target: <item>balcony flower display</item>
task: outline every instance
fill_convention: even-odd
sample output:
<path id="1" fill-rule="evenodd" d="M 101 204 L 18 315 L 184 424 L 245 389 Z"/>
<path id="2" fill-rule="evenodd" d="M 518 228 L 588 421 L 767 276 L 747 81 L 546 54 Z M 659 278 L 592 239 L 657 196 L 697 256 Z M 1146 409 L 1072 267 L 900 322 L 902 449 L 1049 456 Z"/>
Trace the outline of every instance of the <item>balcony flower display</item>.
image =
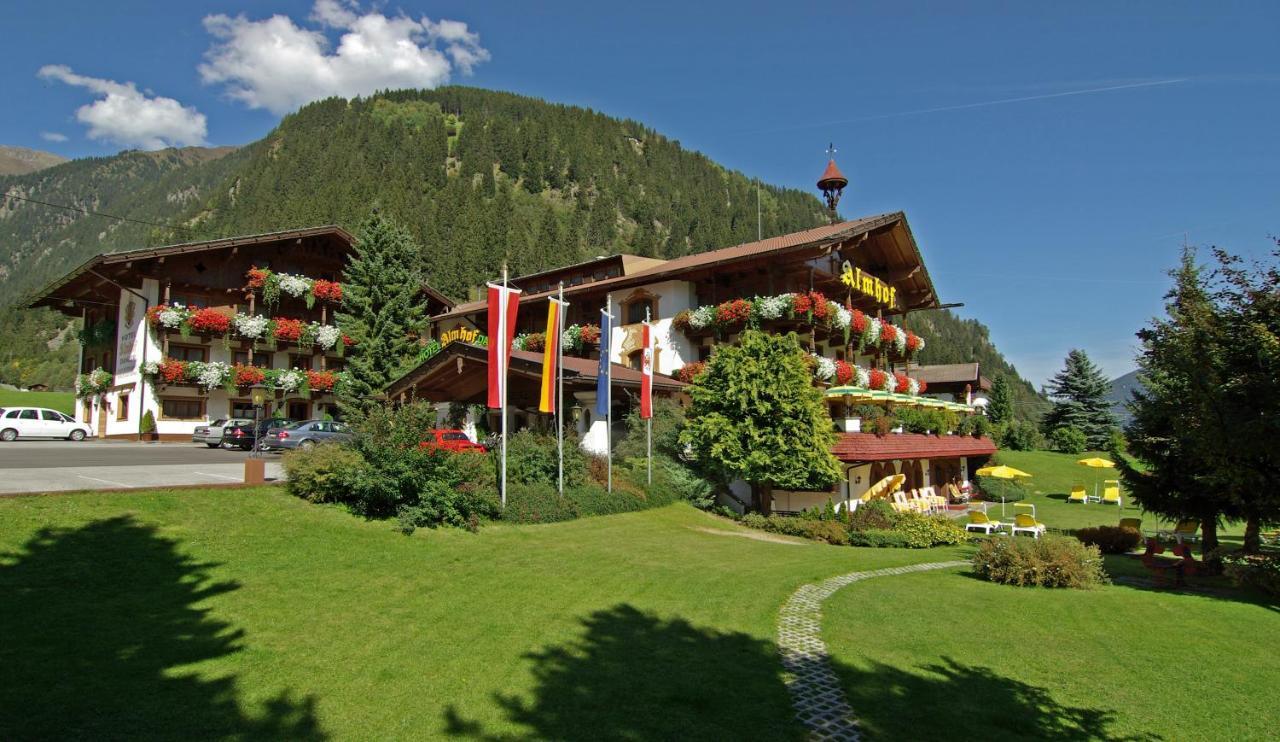
<path id="1" fill-rule="evenodd" d="M 300 390 L 306 382 L 307 378 L 304 372 L 296 369 L 280 369 L 275 372 L 273 382 L 274 387 L 287 392 L 291 392 Z"/>
<path id="2" fill-rule="evenodd" d="M 905 374 L 897 373 L 893 374 L 894 384 L 893 392 L 899 394 L 905 394 L 909 392 L 910 388 L 910 381 Z"/>
<path id="3" fill-rule="evenodd" d="M 301 320 L 281 317 L 276 317 L 273 321 L 273 335 L 276 340 L 297 342 L 301 337 L 303 332 L 303 324 Z"/>
<path id="4" fill-rule="evenodd" d="M 871 388 L 870 383 L 870 377 L 869 370 L 860 366 L 854 366 L 855 377 L 852 381 L 853 385 L 863 389 L 867 389 Z"/>
<path id="5" fill-rule="evenodd" d="M 108 391 L 112 384 L 113 376 L 103 368 L 99 367 L 86 374 L 79 375 L 76 379 L 76 396 L 80 398 L 103 394 Z"/>
<path id="6" fill-rule="evenodd" d="M 307 384 L 311 391 L 323 393 L 333 391 L 337 380 L 335 373 L 327 371 L 320 371 L 306 370 Z"/>
<path id="7" fill-rule="evenodd" d="M 311 290 L 315 298 L 332 303 L 339 303 L 342 301 L 343 291 L 341 283 L 322 279 L 317 279 L 312 283 Z"/>
<path id="8" fill-rule="evenodd" d="M 264 316 L 238 313 L 233 321 L 237 335 L 252 340 L 258 340 L 263 339 L 269 335 L 272 329 L 271 320 Z"/>
<path id="9" fill-rule="evenodd" d="M 853 365 L 843 360 L 835 360 L 835 380 L 838 385 L 847 385 L 853 380 L 856 375 Z"/>
<path id="10" fill-rule="evenodd" d="M 713 323 L 715 319 L 715 312 L 714 307 L 708 306 L 700 306 L 690 312 L 688 319 L 689 327 L 694 330 L 701 330 L 710 327 Z"/>
<path id="11" fill-rule="evenodd" d="M 741 298 L 719 304 L 715 311 L 715 319 L 718 324 L 725 326 L 730 326 L 745 323 L 751 315 L 752 309 L 752 303 Z"/>
<path id="12" fill-rule="evenodd" d="M 324 350 L 329 350 L 337 347 L 342 336 L 341 332 L 336 326 L 328 325 L 322 325 L 318 323 L 312 323 L 312 334 L 314 338 L 315 345 Z"/>
<path id="13" fill-rule="evenodd" d="M 913 355 L 923 350 L 925 342 L 921 337 L 910 331 L 906 331 L 905 350 L 907 355 Z"/>
<path id="14" fill-rule="evenodd" d="M 248 387 L 265 382 L 265 373 L 263 369 L 255 366 L 236 364 L 233 369 L 234 383 L 236 387 Z"/>
<path id="15" fill-rule="evenodd" d="M 281 292 L 295 298 L 300 298 L 310 294 L 313 283 L 312 279 L 297 275 L 280 273 L 278 277 Z"/>
<path id="16" fill-rule="evenodd" d="M 752 307 L 756 318 L 765 321 L 770 321 L 780 319 L 791 309 L 791 294 L 784 294 L 779 296 L 761 297 L 755 297 L 752 301 Z"/>
<path id="17" fill-rule="evenodd" d="M 813 356 L 814 366 L 814 374 L 819 380 L 828 382 L 835 378 L 836 374 L 836 364 L 834 360 L 821 356 Z"/>
<path id="18" fill-rule="evenodd" d="M 343 294 L 342 285 L 338 282 L 285 273 L 277 273 L 267 268 L 259 268 L 254 266 L 246 274 L 248 290 L 261 291 L 264 304 L 269 308 L 276 306 L 282 293 L 295 298 L 303 298 L 308 308 L 312 307 L 317 299 L 333 303 L 341 302 Z"/>
<path id="19" fill-rule="evenodd" d="M 528 333 L 518 335 L 513 339 L 512 348 L 515 350 L 521 350 L 531 352 L 542 352 L 545 348 L 546 340 L 545 333 Z"/>
<path id="20" fill-rule="evenodd" d="M 868 373 L 868 388 L 873 390 L 882 391 L 892 391 L 892 387 L 886 388 L 890 383 L 891 377 L 885 372 L 879 369 L 870 369 Z"/>
<path id="21" fill-rule="evenodd" d="M 590 324 L 583 325 L 575 324 L 565 328 L 561 335 L 561 347 L 562 351 L 580 352 L 590 346 L 595 346 L 599 344 L 600 336 L 600 329 L 598 325 Z"/>
<path id="22" fill-rule="evenodd" d="M 232 368 L 224 362 L 207 362 L 198 365 L 195 382 L 208 391 L 224 387 L 232 376 Z"/>
<path id="23" fill-rule="evenodd" d="M 706 366 L 705 362 L 698 361 L 685 364 L 678 369 L 674 375 L 679 380 L 686 383 L 693 383 L 694 379 L 705 370 Z"/>
<path id="24" fill-rule="evenodd" d="M 193 311 L 188 321 L 190 328 L 196 332 L 208 334 L 224 334 L 228 332 L 233 320 L 225 313 L 209 308 L 201 308 Z"/>
<path id="25" fill-rule="evenodd" d="M 158 304 L 147 310 L 147 317 L 150 324 L 155 327 L 173 330 L 181 328 L 191 317 L 192 311 L 183 305 L 175 303 L 171 305 L 165 304 Z"/>

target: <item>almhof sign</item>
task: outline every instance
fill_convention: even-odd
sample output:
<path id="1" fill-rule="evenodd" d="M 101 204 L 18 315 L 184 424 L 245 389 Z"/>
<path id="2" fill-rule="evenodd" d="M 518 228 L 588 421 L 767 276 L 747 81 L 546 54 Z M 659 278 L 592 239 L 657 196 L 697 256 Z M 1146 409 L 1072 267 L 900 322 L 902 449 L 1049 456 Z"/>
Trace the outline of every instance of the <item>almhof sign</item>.
<path id="1" fill-rule="evenodd" d="M 442 333 L 440 339 L 440 346 L 443 347 L 457 341 L 472 343 L 479 337 L 480 333 L 479 329 L 473 329 L 460 326 Z"/>
<path id="2" fill-rule="evenodd" d="M 842 264 L 841 282 L 855 291 L 873 299 L 879 303 L 893 309 L 896 305 L 896 288 L 854 266 L 847 260 Z"/>

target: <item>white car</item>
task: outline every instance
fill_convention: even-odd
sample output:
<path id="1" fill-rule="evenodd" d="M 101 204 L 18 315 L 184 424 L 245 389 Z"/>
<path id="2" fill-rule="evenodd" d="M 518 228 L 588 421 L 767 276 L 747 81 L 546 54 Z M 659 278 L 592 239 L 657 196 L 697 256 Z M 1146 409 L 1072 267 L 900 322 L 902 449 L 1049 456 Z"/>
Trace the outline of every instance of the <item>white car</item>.
<path id="1" fill-rule="evenodd" d="M 9 407 L 0 409 L 0 440 L 9 442 L 22 438 L 57 438 L 80 441 L 92 435 L 92 430 L 88 425 L 77 422 L 74 418 L 52 409 L 25 407 Z"/>

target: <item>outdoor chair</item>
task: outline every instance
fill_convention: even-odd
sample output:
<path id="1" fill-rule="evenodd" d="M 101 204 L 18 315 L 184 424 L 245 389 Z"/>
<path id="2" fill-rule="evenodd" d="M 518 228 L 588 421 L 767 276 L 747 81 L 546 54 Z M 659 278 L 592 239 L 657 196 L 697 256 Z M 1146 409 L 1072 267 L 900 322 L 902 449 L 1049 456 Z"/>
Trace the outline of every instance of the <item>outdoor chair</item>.
<path id="1" fill-rule="evenodd" d="M 965 531 L 981 532 L 987 535 L 994 533 L 998 533 L 1005 524 L 990 519 L 985 512 L 978 510 L 970 510 L 968 513 L 968 521 L 965 527 Z"/>
<path id="2" fill-rule="evenodd" d="M 909 503 L 905 493 L 900 490 L 893 493 L 891 504 L 892 509 L 897 512 L 909 512 L 913 511 L 913 507 Z"/>
<path id="3" fill-rule="evenodd" d="M 1185 519 L 1179 521 L 1172 530 L 1161 530 L 1157 532 L 1157 536 L 1171 537 L 1181 543 L 1185 540 L 1189 540 L 1195 542 L 1199 541 L 1198 531 L 1200 524 L 1199 520 L 1191 519 Z"/>
<path id="4" fill-rule="evenodd" d="M 916 512 L 923 514 L 929 513 L 932 509 L 932 502 L 919 490 L 913 489 L 910 494 L 911 503 Z"/>
<path id="5" fill-rule="evenodd" d="M 1074 483 L 1067 500 L 1068 503 L 1077 502 L 1083 504 L 1087 504 L 1089 500 L 1084 484 L 1080 483 Z"/>
<path id="6" fill-rule="evenodd" d="M 933 486 L 927 486 L 920 491 L 926 496 L 931 503 L 935 512 L 945 512 L 947 504 L 947 498 L 938 494 Z"/>
<path id="7" fill-rule="evenodd" d="M 1109 505 L 1113 504 L 1121 508 L 1122 502 L 1118 480 L 1105 480 L 1103 484 L 1103 491 L 1101 503 Z"/>
<path id="8" fill-rule="evenodd" d="M 1015 520 L 1011 530 L 1013 537 L 1020 533 L 1028 533 L 1037 539 L 1047 531 L 1046 527 L 1035 519 L 1034 515 L 1024 513 L 1020 513 L 1015 516 Z"/>

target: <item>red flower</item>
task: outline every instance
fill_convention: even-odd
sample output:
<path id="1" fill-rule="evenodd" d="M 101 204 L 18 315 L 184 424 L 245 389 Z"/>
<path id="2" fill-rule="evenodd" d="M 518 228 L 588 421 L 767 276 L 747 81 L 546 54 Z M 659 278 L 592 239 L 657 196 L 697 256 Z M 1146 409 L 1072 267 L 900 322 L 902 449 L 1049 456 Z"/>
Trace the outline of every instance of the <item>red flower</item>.
<path id="1" fill-rule="evenodd" d="M 165 358 L 159 365 L 158 373 L 165 383 L 179 383 L 185 380 L 187 364 L 186 362 L 169 358 Z"/>
<path id="2" fill-rule="evenodd" d="M 544 333 L 533 333 L 526 335 L 524 341 L 524 350 L 531 352 L 541 352 L 545 350 L 546 340 Z"/>
<path id="3" fill-rule="evenodd" d="M 851 326 L 854 332 L 860 335 L 865 332 L 868 326 L 868 321 L 866 315 L 860 310 L 854 309 L 852 312 Z"/>
<path id="4" fill-rule="evenodd" d="M 897 328 L 887 322 L 882 323 L 881 340 L 882 344 L 887 346 L 892 344 L 895 342 L 898 330 Z"/>
<path id="5" fill-rule="evenodd" d="M 237 364 L 233 369 L 235 382 L 236 387 L 247 387 L 262 383 L 265 379 L 265 373 L 263 369 L 253 366 Z"/>
<path id="6" fill-rule="evenodd" d="M 812 311 L 815 319 L 820 320 L 826 320 L 830 313 L 830 308 L 829 303 L 825 296 L 820 292 L 810 292 L 810 299 L 812 306 Z"/>
<path id="7" fill-rule="evenodd" d="M 337 378 L 333 372 L 307 370 L 306 373 L 310 389 L 315 392 L 328 392 L 333 390 Z"/>
<path id="8" fill-rule="evenodd" d="M 316 298 L 334 303 L 341 302 L 343 294 L 342 284 L 338 282 L 330 281 L 322 279 L 317 279 L 313 282 L 312 289 L 312 293 Z"/>
<path id="9" fill-rule="evenodd" d="M 693 383 L 694 379 L 705 370 L 706 363 L 700 361 L 685 364 L 676 372 L 675 377 L 679 380 L 686 383 Z"/>
<path id="10" fill-rule="evenodd" d="M 253 289 L 259 289 L 265 286 L 267 280 L 271 272 L 266 269 L 260 269 L 255 266 L 250 268 L 246 275 L 248 280 L 248 288 Z"/>
<path id="11" fill-rule="evenodd" d="M 303 330 L 302 320 L 277 317 L 273 319 L 275 324 L 274 335 L 276 339 L 286 341 L 297 341 L 300 337 Z"/>
<path id="12" fill-rule="evenodd" d="M 846 361 L 837 359 L 835 362 L 836 372 L 836 380 L 839 385 L 846 385 L 854 378 L 854 367 Z"/>
<path id="13" fill-rule="evenodd" d="M 924 394 L 927 389 L 927 383 L 922 380 L 917 380 L 918 388 L 918 394 Z"/>
<path id="14" fill-rule="evenodd" d="M 797 314 L 806 314 L 812 310 L 812 301 L 808 293 L 796 293 L 792 295 L 792 305 L 793 311 Z"/>
<path id="15" fill-rule="evenodd" d="M 877 369 L 871 369 L 869 372 L 869 384 L 871 389 L 876 390 L 883 390 L 887 379 L 887 375 L 884 371 Z"/>
<path id="16" fill-rule="evenodd" d="M 342 339 L 344 346 L 351 346 L 355 344 L 355 340 L 348 335 L 343 334 Z"/>
<path id="17" fill-rule="evenodd" d="M 195 311 L 190 320 L 190 326 L 197 332 L 215 334 L 226 333 L 230 327 L 231 319 L 225 314 L 214 309 L 204 308 Z"/>
<path id="18" fill-rule="evenodd" d="M 906 349 L 908 353 L 916 351 L 920 345 L 920 337 L 913 332 L 908 330 L 906 334 Z"/>
<path id="19" fill-rule="evenodd" d="M 899 373 L 895 373 L 894 376 L 895 382 L 893 391 L 899 394 L 906 394 L 909 390 L 909 379 L 906 375 Z"/>
<path id="20" fill-rule="evenodd" d="M 600 342 L 601 330 L 599 326 L 594 324 L 589 324 L 581 326 L 580 338 L 584 345 L 595 345 Z"/>
<path id="21" fill-rule="evenodd" d="M 160 322 L 159 315 L 170 308 L 165 304 L 158 304 L 148 309 L 146 313 L 147 321 L 154 326 L 159 326 Z"/>
<path id="22" fill-rule="evenodd" d="M 726 325 L 731 325 L 743 323 L 748 319 L 751 311 L 751 302 L 741 299 L 735 299 L 718 305 L 716 309 L 716 320 L 720 323 Z"/>

